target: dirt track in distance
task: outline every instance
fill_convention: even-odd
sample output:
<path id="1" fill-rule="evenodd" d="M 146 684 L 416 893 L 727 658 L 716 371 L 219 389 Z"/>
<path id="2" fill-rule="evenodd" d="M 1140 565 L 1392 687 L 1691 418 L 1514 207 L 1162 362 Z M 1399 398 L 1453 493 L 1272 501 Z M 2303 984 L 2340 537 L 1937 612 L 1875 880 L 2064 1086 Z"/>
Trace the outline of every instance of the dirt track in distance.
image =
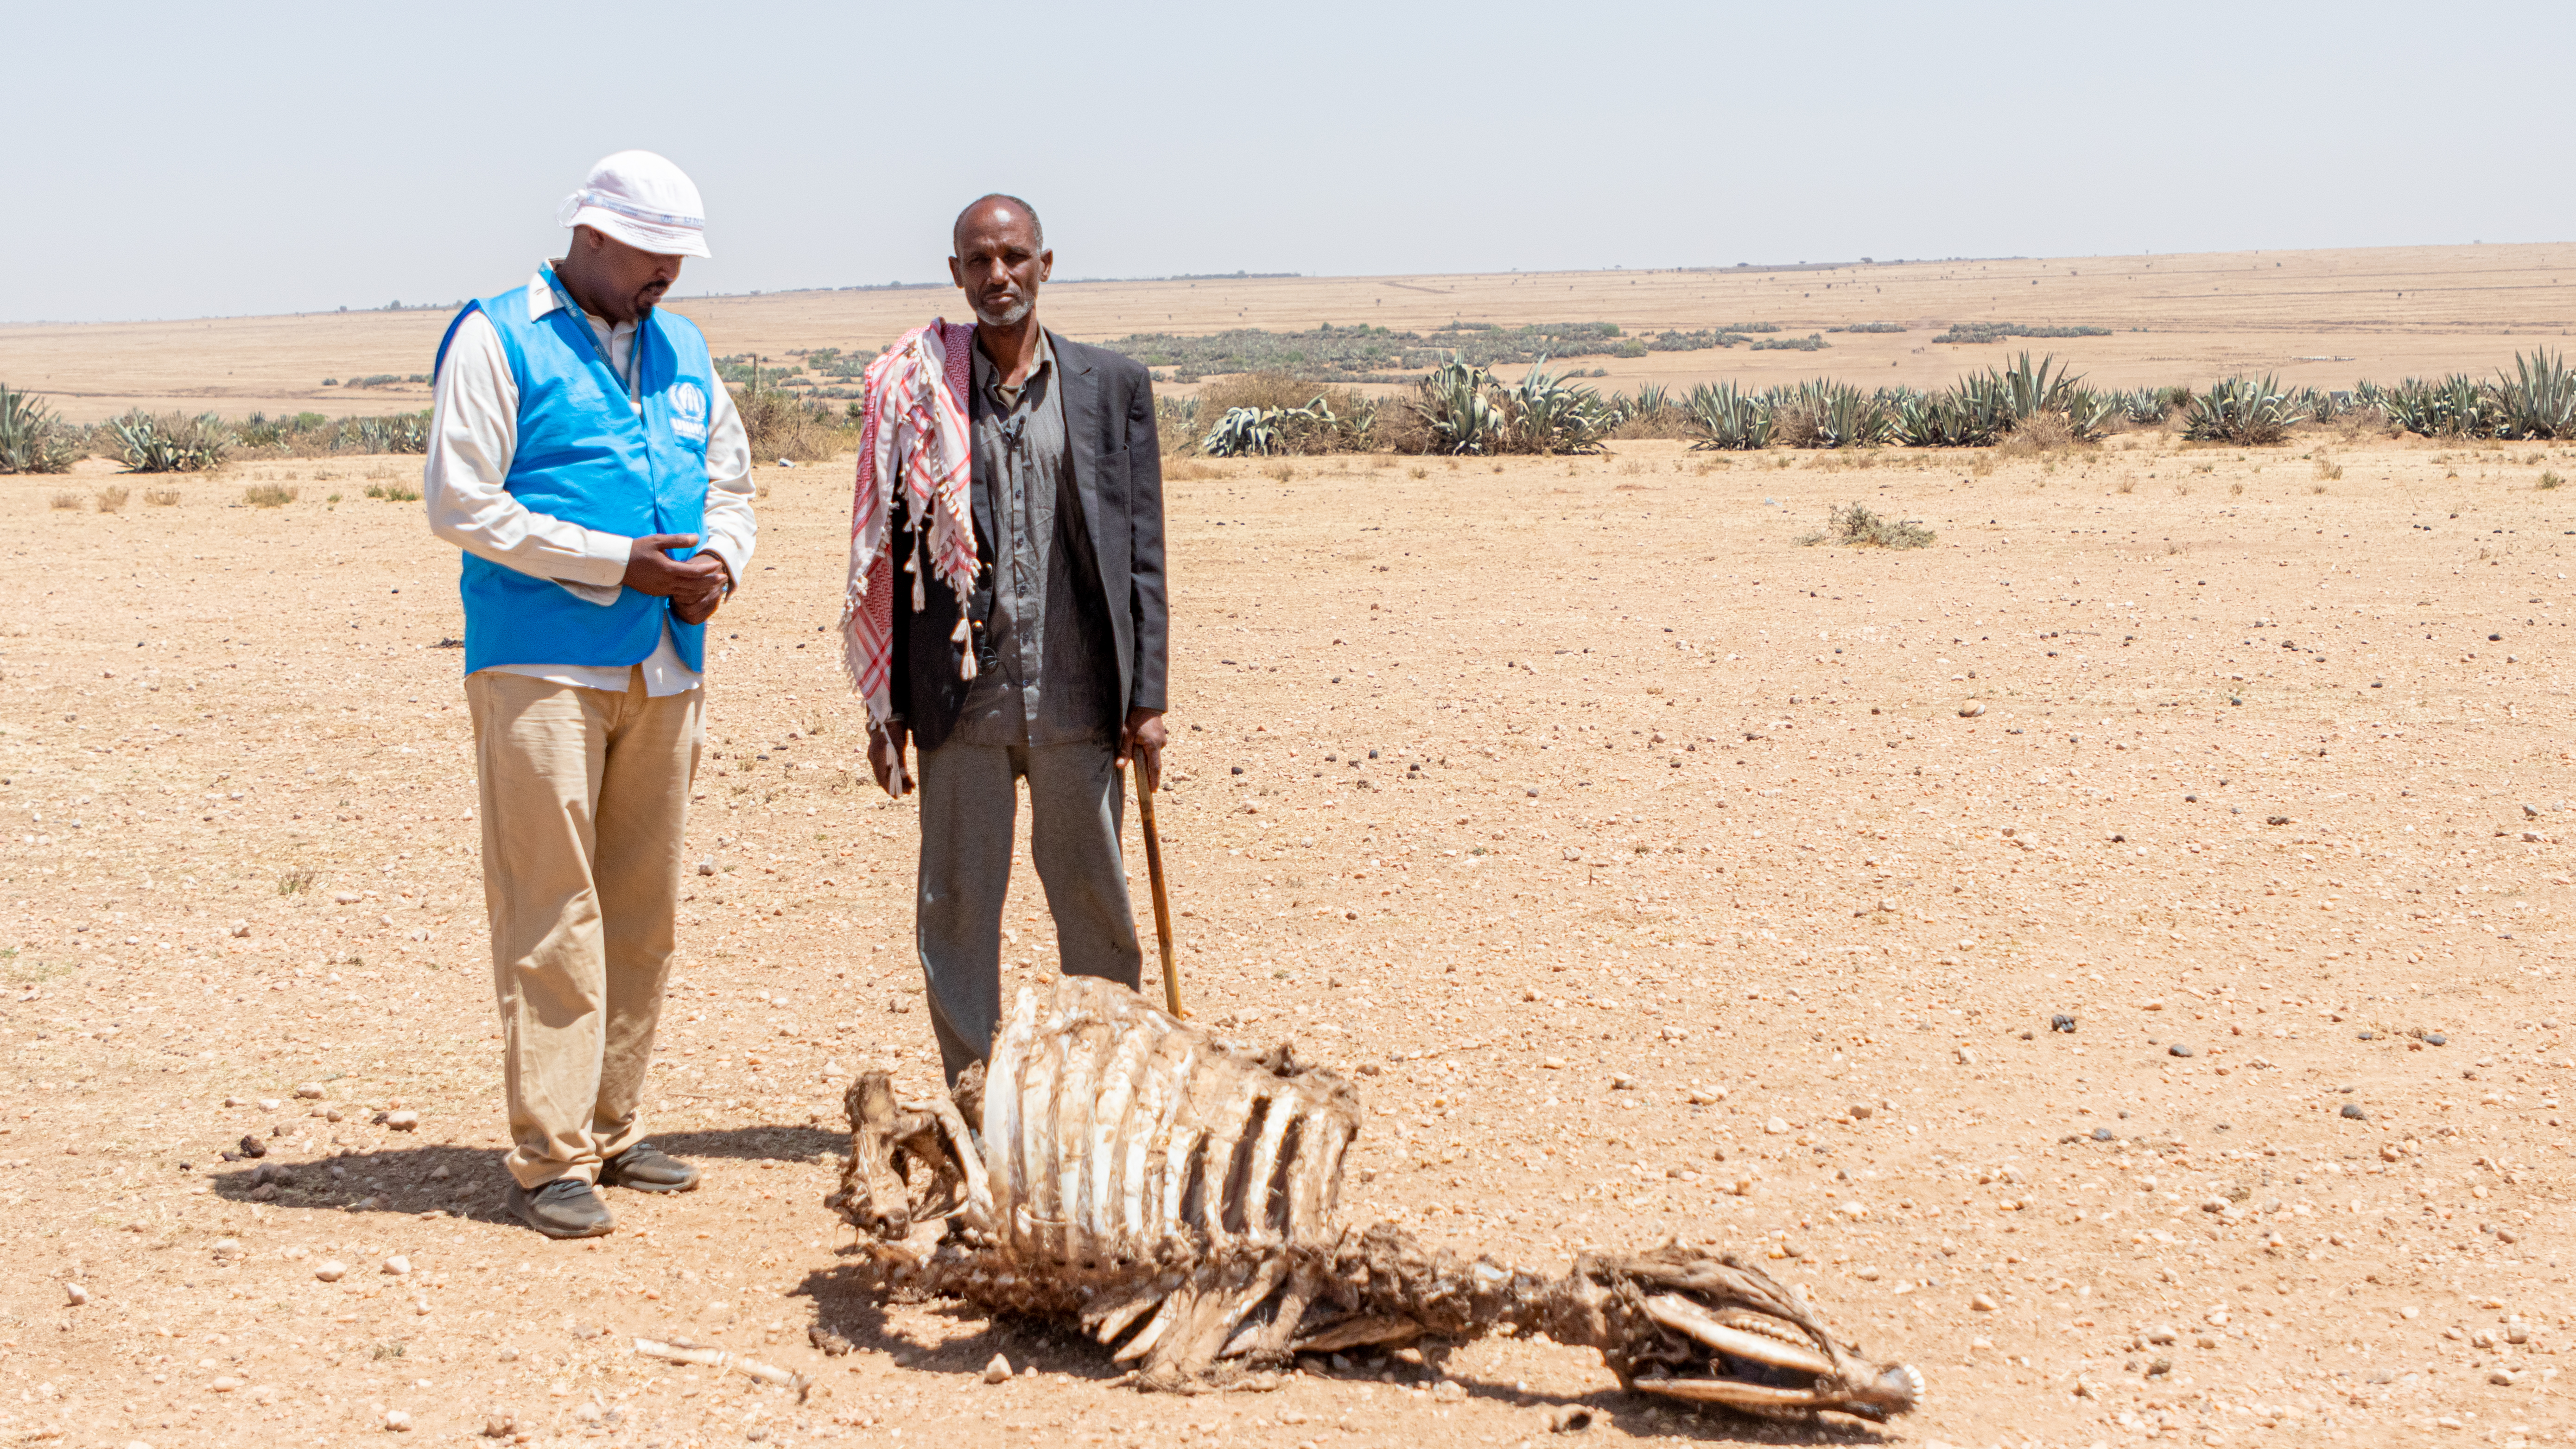
<path id="1" fill-rule="evenodd" d="M 1504 1339 L 1419 1363 L 1320 1365 L 1273 1394 L 1138 1398 L 1088 1345 L 926 1304 L 878 1305 L 827 1211 L 840 1083 L 881 1063 L 918 1088 L 936 1067 L 908 944 L 914 821 L 854 775 L 859 723 L 832 652 L 848 500 L 842 467 L 767 472 L 760 559 L 719 632 L 684 926 L 653 1093 L 655 1140 L 706 1165 L 705 1190 L 672 1201 L 613 1194 L 614 1237 L 553 1245 L 501 1220 L 497 1080 L 459 654 L 454 562 L 408 505 L 357 496 L 418 460 L 266 464 L 180 481 L 177 506 L 57 512 L 47 495 L 109 480 L 0 480 L 29 555 L 0 608 L 0 905 L 9 1219 L 0 1233 L 0 1432 L 81 1447 L 347 1441 L 408 1413 L 419 1437 L 453 1441 L 503 1412 L 538 1442 L 1381 1445 L 1548 1442 L 1552 1410 L 1594 1408 L 1590 1439 L 1938 1444 L 2339 1443 L 2568 1441 L 2570 1088 L 2568 571 L 2576 449 L 2408 444 L 2323 432 L 2275 449 L 2195 448 L 2154 432 L 2059 457 L 1712 455 L 1638 442 L 1596 459 L 1183 464 L 1169 487 L 1176 630 L 1168 840 L 1192 1010 L 1235 1036 L 1371 1074 L 1342 1215 L 1551 1270 L 1583 1244 L 1640 1248 L 1671 1234 L 1755 1255 L 1871 1355 L 1920 1365 L 1930 1402 L 1887 1430 L 1778 1428 L 1652 1409 L 1582 1354 Z M 635 1336 L 711 1341 L 815 1377 L 812 1398 L 637 1358 Z M 1938 543 L 1902 554 L 1796 544 L 1848 500 L 1930 524 Z M 1009 921 L 1015 980 L 1052 969 L 1049 931 L 1023 856 Z M 302 498 L 277 512 L 237 506 L 244 482 L 296 469 Z M 818 1322 L 859 1344 L 839 1359 L 806 1345 Z M 1029 1373 L 987 1387 L 995 1352 Z"/>

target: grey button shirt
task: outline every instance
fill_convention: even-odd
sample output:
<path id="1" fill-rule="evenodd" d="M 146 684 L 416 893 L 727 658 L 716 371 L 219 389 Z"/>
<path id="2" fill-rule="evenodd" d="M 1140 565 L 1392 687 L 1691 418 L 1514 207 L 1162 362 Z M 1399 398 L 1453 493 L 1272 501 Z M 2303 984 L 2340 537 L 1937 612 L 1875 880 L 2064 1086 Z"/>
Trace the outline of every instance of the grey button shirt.
<path id="1" fill-rule="evenodd" d="M 973 488 L 987 504 L 996 537 L 991 540 L 993 607 L 986 634 L 994 662 L 981 666 L 964 702 L 956 739 L 977 746 L 1044 746 L 1098 738 L 1115 732 L 1115 654 L 1094 552 L 1084 528 L 1053 349 L 1041 331 L 1036 361 L 1022 386 L 1008 387 L 978 345 L 972 356 Z"/>

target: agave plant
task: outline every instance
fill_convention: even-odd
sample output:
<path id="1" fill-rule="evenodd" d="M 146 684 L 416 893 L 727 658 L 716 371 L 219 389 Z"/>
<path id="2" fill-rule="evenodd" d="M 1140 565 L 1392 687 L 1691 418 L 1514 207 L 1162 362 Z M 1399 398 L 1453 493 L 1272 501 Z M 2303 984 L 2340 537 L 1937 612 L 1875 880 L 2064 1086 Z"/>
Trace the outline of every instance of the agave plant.
<path id="1" fill-rule="evenodd" d="M 2195 396 L 2185 415 L 2187 438 L 2222 441 L 2239 444 L 2268 444 L 2283 441 L 2291 425 L 2304 420 L 2307 414 L 2281 390 L 2275 377 L 2267 375 L 2257 378 L 2234 376 L 2214 384 L 2207 392 Z"/>
<path id="2" fill-rule="evenodd" d="M 389 416 L 352 419 L 342 429 L 343 436 L 355 442 L 361 451 L 372 453 L 397 453 L 418 454 L 427 452 L 429 421 L 427 414 L 404 414 Z"/>
<path id="3" fill-rule="evenodd" d="M 1265 455 L 1273 451 L 1278 439 L 1272 415 L 1282 410 L 1232 407 L 1202 439 L 1201 449 L 1210 456 L 1222 457 Z"/>
<path id="4" fill-rule="evenodd" d="M 2070 401 L 2082 378 L 2054 366 L 2053 354 L 2043 357 L 2035 366 L 2025 350 L 2010 368 L 1989 374 L 2015 424 L 2026 422 L 2042 413 L 2065 413 L 2070 411 Z"/>
<path id="5" fill-rule="evenodd" d="M 1616 420 L 1594 390 L 1562 381 L 1546 370 L 1542 357 L 1516 386 L 1503 391 L 1503 403 L 1512 440 L 1517 450 L 1545 454 L 1597 452 L 1600 438 Z"/>
<path id="6" fill-rule="evenodd" d="M 2169 413 L 2170 407 L 2162 390 L 2150 387 L 2112 395 L 2112 399 L 2129 422 L 2144 425 L 2160 423 Z"/>
<path id="7" fill-rule="evenodd" d="M 0 474 L 29 473 L 60 473 L 68 470 L 78 451 L 71 433 L 46 406 L 29 393 L 0 386 Z"/>
<path id="8" fill-rule="evenodd" d="M 2553 439 L 2576 438 L 2576 373 L 2568 368 L 2563 353 L 2554 356 L 2543 348 L 2528 357 L 2517 352 L 2515 375 L 2501 374 L 2493 389 L 2493 435 L 2505 439 Z"/>
<path id="9" fill-rule="evenodd" d="M 1783 414 L 1791 445 L 1830 448 L 1883 446 L 1895 430 L 1889 407 L 1881 398 L 1848 384 L 1826 379 L 1799 384 L 1783 403 L 1775 404 L 1775 414 Z"/>
<path id="10" fill-rule="evenodd" d="M 1485 369 L 1473 366 L 1454 356 L 1422 379 L 1414 405 L 1432 429 L 1432 451 L 1451 454 L 1480 454 L 1501 451 L 1506 446 L 1507 421 L 1502 409 L 1487 394 L 1490 377 Z"/>
<path id="11" fill-rule="evenodd" d="M 1305 451 L 1319 444 L 1328 447 L 1341 443 L 1347 422 L 1329 407 L 1326 395 L 1320 394 L 1303 407 L 1231 407 L 1202 441 L 1202 450 L 1211 456 L 1228 457 Z M 1359 432 L 1375 421 L 1373 406 Z"/>
<path id="12" fill-rule="evenodd" d="M 1768 447 L 1772 422 L 1771 406 L 1763 396 L 1742 392 L 1733 381 L 1695 385 L 1683 406 L 1690 422 L 1702 435 L 1694 449 L 1744 450 Z"/>
<path id="13" fill-rule="evenodd" d="M 2436 381 L 2407 378 L 2385 393 L 2381 406 L 2391 426 L 2426 436 L 2482 436 L 2494 433 L 2502 410 L 2489 387 L 2463 375 L 2454 374 Z"/>
<path id="14" fill-rule="evenodd" d="M 1653 420 L 1672 410 L 1672 389 L 1659 382 L 1642 382 L 1634 392 L 1621 392 L 1610 398 L 1610 412 L 1622 423 L 1639 423 L 1643 420 Z"/>
<path id="15" fill-rule="evenodd" d="M 155 417 L 136 409 L 108 424 L 129 471 L 152 473 L 208 470 L 221 465 L 231 440 L 220 419 L 211 413 L 190 417 L 176 413 Z"/>
<path id="16" fill-rule="evenodd" d="M 2115 395 L 2101 395 L 2084 388 L 2071 388 L 2063 396 L 2063 417 L 2072 436 L 2082 442 L 2098 441 L 2121 415 L 2122 410 Z"/>

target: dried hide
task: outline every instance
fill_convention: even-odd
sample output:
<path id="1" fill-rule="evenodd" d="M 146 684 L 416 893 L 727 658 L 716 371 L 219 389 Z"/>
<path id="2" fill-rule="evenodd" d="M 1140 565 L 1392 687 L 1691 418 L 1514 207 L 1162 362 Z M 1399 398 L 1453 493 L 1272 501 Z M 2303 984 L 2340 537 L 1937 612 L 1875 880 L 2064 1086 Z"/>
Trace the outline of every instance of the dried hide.
<path id="1" fill-rule="evenodd" d="M 1390 1224 L 1353 1234 L 1334 1225 L 1343 1160 L 1360 1122 L 1356 1093 L 1338 1073 L 1230 1048 L 1112 983 L 1068 976 L 1047 999 L 1023 987 L 981 1073 L 970 1069 L 950 1097 L 899 1103 L 885 1073 L 864 1074 L 847 1093 L 853 1148 L 839 1189 L 827 1199 L 898 1283 L 1001 1311 L 1078 1323 L 1149 1387 L 1188 1390 L 1221 1383 L 1240 1366 L 1277 1366 L 1298 1353 L 1471 1339 L 1506 1328 L 1597 1349 L 1628 1388 L 1760 1412 L 1836 1410 L 1876 1421 L 1913 1409 L 1923 1390 L 1914 1368 L 1871 1364 L 1835 1340 L 1800 1300 L 1751 1264 L 1671 1244 L 1636 1255 L 1582 1254 L 1564 1277 L 1547 1277 L 1424 1247 Z"/>

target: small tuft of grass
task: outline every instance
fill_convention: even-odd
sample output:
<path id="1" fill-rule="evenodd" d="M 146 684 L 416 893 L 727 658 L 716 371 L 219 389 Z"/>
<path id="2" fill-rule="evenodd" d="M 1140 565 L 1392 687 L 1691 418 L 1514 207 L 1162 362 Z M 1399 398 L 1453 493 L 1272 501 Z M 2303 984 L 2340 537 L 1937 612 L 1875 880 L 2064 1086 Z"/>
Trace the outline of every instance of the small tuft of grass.
<path id="1" fill-rule="evenodd" d="M 1408 477 L 1418 480 L 1427 478 L 1429 469 L 1422 466 L 1412 466 L 1407 471 Z M 2553 484 L 2547 484 L 2543 486 L 2556 486 Z"/>
<path id="2" fill-rule="evenodd" d="M 1887 518 L 1862 504 L 1855 502 L 1830 509 L 1826 530 L 1802 536 L 1796 541 L 1803 546 L 1833 541 L 1842 545 L 1907 549 L 1927 547 L 1936 540 L 1934 532 L 1915 521 Z"/>
<path id="3" fill-rule="evenodd" d="M 2549 490 L 2558 488 L 2564 485 L 2565 479 L 2559 474 L 2554 471 L 2545 471 L 2540 476 L 2535 485 L 2539 490 Z"/>
<path id="4" fill-rule="evenodd" d="M 144 499 L 147 505 L 158 507 L 166 507 L 177 506 L 181 501 L 181 491 L 172 487 L 148 487 L 144 493 Z"/>
<path id="5" fill-rule="evenodd" d="M 50 498 L 50 507 L 57 510 L 79 511 L 86 508 L 88 501 L 81 493 L 65 491 L 52 494 Z"/>
<path id="6" fill-rule="evenodd" d="M 2229 491 L 2232 496 L 2241 496 L 2244 491 L 2244 486 L 2242 482 L 2231 483 Z"/>
<path id="7" fill-rule="evenodd" d="M 281 896 L 289 896 L 309 892 L 316 879 L 316 871 L 308 868 L 285 871 L 276 878 L 276 892 Z"/>
<path id="8" fill-rule="evenodd" d="M 300 489 L 272 483 L 257 483 L 244 489 L 243 502 L 247 505 L 260 508 L 277 508 L 293 502 L 300 496 Z"/>
<path id="9" fill-rule="evenodd" d="M 417 489 L 404 482 L 370 483 L 363 492 L 367 498 L 396 502 L 418 502 L 422 495 Z"/>
<path id="10" fill-rule="evenodd" d="M 2342 466 L 2327 459 L 2320 458 L 2315 461 L 2315 470 L 2317 478 L 2321 480 L 2339 480 L 2345 475 Z"/>
<path id="11" fill-rule="evenodd" d="M 100 513 L 111 513 L 120 511 L 130 499 L 130 489 L 120 484 L 111 484 L 98 489 L 95 494 L 95 505 Z"/>

